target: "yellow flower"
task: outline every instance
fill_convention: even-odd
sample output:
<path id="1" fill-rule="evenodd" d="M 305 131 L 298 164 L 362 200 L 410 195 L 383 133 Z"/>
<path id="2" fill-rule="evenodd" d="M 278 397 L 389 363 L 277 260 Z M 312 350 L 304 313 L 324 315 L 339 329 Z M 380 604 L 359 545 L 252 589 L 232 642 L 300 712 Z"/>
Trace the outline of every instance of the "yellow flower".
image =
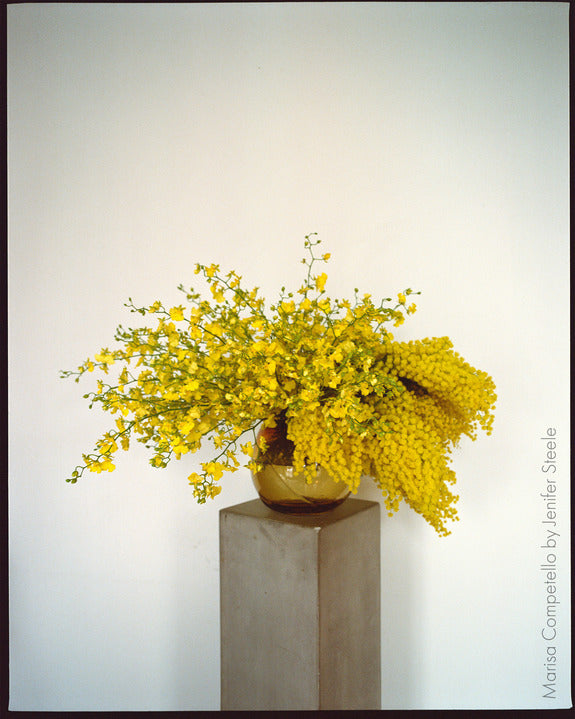
<path id="1" fill-rule="evenodd" d="M 241 445 L 241 451 L 245 454 L 250 457 L 253 457 L 254 452 L 254 448 L 252 442 L 249 441 Z"/>
<path id="2" fill-rule="evenodd" d="M 283 389 L 288 393 L 290 393 L 297 388 L 297 384 L 293 379 L 289 379 L 289 380 L 283 382 Z"/>
<path id="3" fill-rule="evenodd" d="M 223 473 L 223 467 L 222 463 L 212 461 L 207 463 L 202 463 L 202 467 L 206 473 L 212 477 L 215 482 L 220 479 Z"/>
<path id="4" fill-rule="evenodd" d="M 327 274 L 325 273 L 321 273 L 321 274 L 317 276 L 315 282 L 316 286 L 316 290 L 323 291 L 327 278 Z"/>
<path id="5" fill-rule="evenodd" d="M 215 264 L 212 264 L 208 267 L 207 267 L 205 271 L 208 278 L 212 278 L 219 270 L 219 265 Z"/>
<path id="6" fill-rule="evenodd" d="M 213 296 L 217 303 L 218 302 L 223 302 L 224 298 L 224 295 L 222 290 L 220 286 L 216 284 L 210 287 Z"/>
<path id="7" fill-rule="evenodd" d="M 95 360 L 99 363 L 103 363 L 107 365 L 110 365 L 114 363 L 114 358 L 112 354 L 104 352 L 95 355 Z"/>
<path id="8" fill-rule="evenodd" d="M 174 445 L 173 445 L 172 449 L 176 456 L 177 456 L 178 460 L 182 454 L 185 454 L 190 451 L 186 444 L 179 443 Z"/>
<path id="9" fill-rule="evenodd" d="M 180 321 L 184 319 L 183 309 L 185 309 L 183 307 L 179 306 L 178 307 L 174 307 L 170 309 L 169 314 L 171 319 L 175 321 Z"/>

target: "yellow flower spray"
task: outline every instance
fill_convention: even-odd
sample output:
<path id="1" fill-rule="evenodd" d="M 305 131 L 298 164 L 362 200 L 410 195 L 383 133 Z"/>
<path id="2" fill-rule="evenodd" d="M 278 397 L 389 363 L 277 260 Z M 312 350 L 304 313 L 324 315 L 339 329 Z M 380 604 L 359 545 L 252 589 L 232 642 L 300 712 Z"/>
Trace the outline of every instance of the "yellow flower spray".
<path id="1" fill-rule="evenodd" d="M 367 294 L 360 298 L 356 288 L 353 302 L 325 296 L 326 273 L 313 274 L 314 263 L 329 261 L 329 252 L 317 258 L 313 250 L 321 241 L 310 234 L 305 238 L 307 277 L 295 295 L 282 288 L 278 301 L 267 309 L 257 289 L 246 290 L 234 270 L 223 275 L 218 265 L 196 265 L 196 274 L 202 274 L 211 291 L 212 301 L 203 300 L 198 292 L 180 287 L 188 304 L 167 308 L 158 300 L 146 308 L 127 303 L 131 312 L 156 316 L 156 328 L 116 329 L 117 350 L 105 348 L 74 370 L 61 373 L 78 381 L 84 373 L 98 370 L 109 376 L 112 366 L 120 367 L 116 381 L 97 380 L 97 390 L 83 396 L 119 418 L 67 480 L 73 483 L 86 471 L 113 471 L 112 455 L 120 448 L 128 450 L 132 436 L 154 451 L 150 461 L 154 467 L 165 467 L 172 458 L 197 451 L 206 439 L 214 445 L 214 457 L 188 476 L 199 504 L 219 494 L 224 471 L 238 471 L 238 454 L 247 455 L 247 466 L 254 469 L 257 430 L 273 426 L 280 413 L 287 419 L 288 437 L 294 444 L 294 466 L 311 477 L 318 464 L 356 493 L 362 477 L 370 474 L 381 489 L 388 512 L 393 515 L 402 500 L 423 516 L 440 535 L 448 535 L 446 520 L 456 520 L 455 496 L 450 490 L 456 477 L 449 465 L 450 453 L 463 434 L 475 440 L 478 427 L 491 434 L 496 396 L 492 377 L 470 366 L 454 350 L 448 337 L 397 343 L 385 325 L 399 326 L 417 307 L 407 299 L 414 293 L 410 288 L 375 305 Z"/>

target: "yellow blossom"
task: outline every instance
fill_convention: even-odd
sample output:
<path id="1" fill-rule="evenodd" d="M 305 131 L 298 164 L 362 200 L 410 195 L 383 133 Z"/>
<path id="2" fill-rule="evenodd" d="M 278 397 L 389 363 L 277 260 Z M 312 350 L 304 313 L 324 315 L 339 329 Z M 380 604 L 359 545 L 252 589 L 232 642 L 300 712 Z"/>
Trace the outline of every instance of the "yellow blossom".
<path id="1" fill-rule="evenodd" d="M 222 289 L 219 285 L 215 284 L 210 287 L 213 296 L 217 303 L 218 302 L 223 302 L 224 300 L 224 295 Z"/>
<path id="2" fill-rule="evenodd" d="M 321 274 L 317 276 L 315 283 L 316 283 L 316 289 L 320 291 L 324 289 L 327 278 L 327 274 L 325 273 L 321 273 Z"/>
<path id="3" fill-rule="evenodd" d="M 241 451 L 245 454 L 250 457 L 253 457 L 254 449 L 252 442 L 251 441 L 245 443 L 241 445 Z"/>
<path id="4" fill-rule="evenodd" d="M 179 306 L 178 307 L 174 307 L 170 309 L 169 314 L 172 320 L 176 321 L 180 321 L 184 319 L 183 309 L 185 309 L 183 307 Z"/>
<path id="5" fill-rule="evenodd" d="M 96 362 L 105 364 L 106 365 L 110 365 L 114 363 L 114 357 L 111 353 L 103 352 L 102 353 L 96 354 L 95 357 Z"/>
<path id="6" fill-rule="evenodd" d="M 219 269 L 219 265 L 213 264 L 210 265 L 210 266 L 206 268 L 206 274 L 208 278 L 212 278 Z"/>

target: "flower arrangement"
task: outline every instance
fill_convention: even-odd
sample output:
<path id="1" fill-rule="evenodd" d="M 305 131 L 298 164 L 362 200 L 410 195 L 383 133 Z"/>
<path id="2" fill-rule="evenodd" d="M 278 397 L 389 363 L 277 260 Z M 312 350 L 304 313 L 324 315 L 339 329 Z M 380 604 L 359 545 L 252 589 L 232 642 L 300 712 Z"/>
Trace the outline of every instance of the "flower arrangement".
<path id="1" fill-rule="evenodd" d="M 457 477 L 449 466 L 451 451 L 463 434 L 475 440 L 478 427 L 491 434 L 496 397 L 494 382 L 487 373 L 474 369 L 458 355 L 447 336 L 399 343 L 386 326 L 398 326 L 416 309 L 410 288 L 375 305 L 368 293 L 360 297 L 356 288 L 354 301 L 331 299 L 325 294 L 326 272 L 316 273 L 316 263 L 327 263 L 329 252 L 317 257 L 313 250 L 321 243 L 314 233 L 305 237 L 307 275 L 296 296 L 282 287 L 278 301 L 267 309 L 258 287 L 247 291 L 234 271 L 223 274 L 218 265 L 196 265 L 195 273 L 203 275 L 213 298 L 208 302 L 196 291 L 179 286 L 188 303 L 166 309 L 159 300 L 146 307 L 136 307 L 130 298 L 125 306 L 137 314 L 156 316 L 156 328 L 116 329 L 115 339 L 121 348 L 104 349 L 73 371 L 62 372 L 62 377 L 80 377 L 97 369 L 103 373 L 95 390 L 83 396 L 116 416 L 115 427 L 104 434 L 67 481 L 75 483 L 87 468 L 90 472 L 113 471 L 113 454 L 120 448 L 127 450 L 133 437 L 155 451 L 149 460 L 154 467 L 166 467 L 171 458 L 198 451 L 205 439 L 213 444 L 214 457 L 188 476 L 199 504 L 220 493 L 223 472 L 239 470 L 238 453 L 246 454 L 246 466 L 254 472 L 258 466 L 258 451 L 266 451 L 264 433 L 282 417 L 293 446 L 294 471 L 311 476 L 318 464 L 356 493 L 362 477 L 370 474 L 381 489 L 389 515 L 395 513 L 402 499 L 443 535 L 450 534 L 445 521 L 458 519 L 455 504 L 458 498 L 450 489 Z M 114 380 L 109 375 L 113 364 L 117 370 Z"/>

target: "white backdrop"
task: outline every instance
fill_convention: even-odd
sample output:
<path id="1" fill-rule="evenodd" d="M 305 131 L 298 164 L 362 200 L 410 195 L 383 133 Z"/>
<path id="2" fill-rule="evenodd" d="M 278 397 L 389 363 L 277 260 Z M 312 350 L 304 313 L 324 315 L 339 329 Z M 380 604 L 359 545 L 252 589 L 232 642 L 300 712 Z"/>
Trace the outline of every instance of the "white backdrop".
<path id="1" fill-rule="evenodd" d="M 410 286 L 421 291 L 417 312 L 395 335 L 401 339 L 448 335 L 466 360 L 494 376 L 499 394 L 494 434 L 463 443 L 455 458 L 461 520 L 444 540 L 407 508 L 382 521 L 382 680 L 384 709 L 570 707 L 569 544 L 569 323 L 568 5 L 559 3 L 86 4 L 13 4 L 8 9 L 9 190 L 10 592 L 11 709 L 16 710 L 217 710 L 219 706 L 219 602 L 218 509 L 256 497 L 247 470 L 228 476 L 220 497 L 198 507 L 185 478 L 203 457 L 189 455 L 164 470 L 152 469 L 143 446 L 119 455 L 116 472 L 85 476 L 75 487 L 63 480 L 113 418 L 88 408 L 82 394 L 94 386 L 59 380 L 59 369 L 73 368 L 111 341 L 116 325 L 134 319 L 122 305 L 130 295 L 138 303 L 181 301 L 176 286 L 197 281 L 192 269 L 197 261 L 234 269 L 272 301 L 282 285 L 296 290 L 302 280 L 303 235 L 317 231 L 331 257 L 326 288 L 331 296 L 351 297 L 356 286 L 378 298 Z M 548 580 L 544 492 L 551 475 L 557 488 L 555 576 Z M 557 429 L 556 473 L 543 473 L 546 428 Z M 378 500 L 376 486 L 366 480 L 358 497 Z M 556 616 L 547 617 L 550 583 L 559 602 Z M 548 621 L 556 622 L 554 641 L 541 636 Z"/>

